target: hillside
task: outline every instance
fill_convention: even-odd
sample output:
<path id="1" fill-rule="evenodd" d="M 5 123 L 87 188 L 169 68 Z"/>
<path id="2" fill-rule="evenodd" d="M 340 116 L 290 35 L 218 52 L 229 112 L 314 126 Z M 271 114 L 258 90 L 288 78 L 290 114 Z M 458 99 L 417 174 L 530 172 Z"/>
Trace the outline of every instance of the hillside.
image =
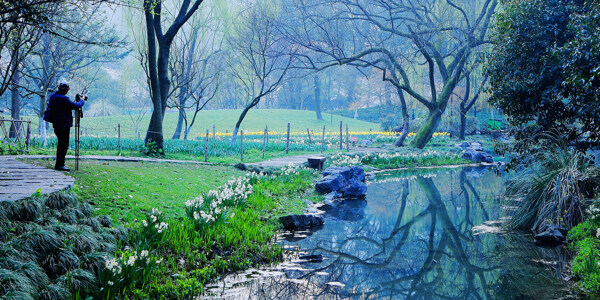
<path id="1" fill-rule="evenodd" d="M 325 125 L 327 131 L 339 131 L 339 122 L 343 121 L 344 130 L 347 123 L 351 131 L 368 131 L 369 129 L 378 130 L 379 124 L 356 120 L 336 115 L 324 114 L 324 121 L 317 120 L 313 111 L 276 109 L 257 109 L 250 110 L 242 124 L 241 128 L 250 131 L 263 131 L 266 124 L 270 131 L 285 132 L 288 121 L 291 125 L 291 131 L 304 131 L 308 128 L 316 132 L 321 132 Z M 135 137 L 134 123 L 128 115 L 106 117 L 91 117 L 82 119 L 82 132 L 90 135 L 107 136 L 115 136 L 117 124 L 121 124 L 121 136 L 126 137 Z M 242 110 L 206 110 L 199 113 L 196 121 L 190 133 L 189 138 L 196 138 L 199 134 L 204 135 L 208 128 L 211 132 L 214 124 L 217 132 L 232 131 L 239 115 Z M 178 114 L 174 112 L 165 114 L 165 120 L 163 124 L 163 130 L 166 138 L 171 138 L 176 126 Z M 143 137 L 147 128 L 151 113 L 147 113 L 139 124 L 140 135 Z"/>

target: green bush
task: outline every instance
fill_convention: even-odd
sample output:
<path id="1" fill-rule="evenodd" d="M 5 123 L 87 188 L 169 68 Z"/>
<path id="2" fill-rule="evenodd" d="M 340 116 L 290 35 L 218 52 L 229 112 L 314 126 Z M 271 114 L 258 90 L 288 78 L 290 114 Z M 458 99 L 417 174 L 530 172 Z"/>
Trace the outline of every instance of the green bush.
<path id="1" fill-rule="evenodd" d="M 507 223 L 507 227 L 514 228 L 531 229 L 537 232 L 543 231 L 549 223 L 561 225 L 569 229 L 576 225 L 583 219 L 583 204 L 586 198 L 594 196 L 594 192 L 600 185 L 600 170 L 594 167 L 593 160 L 584 154 L 555 140 L 548 144 L 542 144 L 534 154 L 523 162 L 523 170 L 519 171 L 519 176 L 508 182 L 505 194 L 517 206 L 511 218 Z"/>
<path id="2" fill-rule="evenodd" d="M 600 254 L 598 249 L 600 246 L 600 241 L 595 236 L 591 236 L 578 241 L 574 244 L 577 250 L 577 254 L 571 262 L 573 274 L 579 278 L 579 283 L 586 292 L 596 294 L 600 293 Z"/>

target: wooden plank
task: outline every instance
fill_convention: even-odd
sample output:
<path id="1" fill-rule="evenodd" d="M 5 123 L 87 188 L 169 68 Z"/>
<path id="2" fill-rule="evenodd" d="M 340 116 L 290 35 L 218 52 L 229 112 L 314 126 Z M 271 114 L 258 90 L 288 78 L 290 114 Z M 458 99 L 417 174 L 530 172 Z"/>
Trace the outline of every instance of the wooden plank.
<path id="1" fill-rule="evenodd" d="M 13 158 L 0 158 L 0 201 L 15 201 L 29 197 L 39 189 L 43 194 L 50 193 L 66 189 L 74 185 L 74 178 L 57 171 L 17 161 Z"/>

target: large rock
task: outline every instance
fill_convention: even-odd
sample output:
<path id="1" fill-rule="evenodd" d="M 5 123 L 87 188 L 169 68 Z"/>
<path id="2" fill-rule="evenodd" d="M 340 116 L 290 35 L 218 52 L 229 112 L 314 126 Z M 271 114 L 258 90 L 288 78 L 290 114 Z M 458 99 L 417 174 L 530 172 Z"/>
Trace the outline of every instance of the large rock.
<path id="1" fill-rule="evenodd" d="M 341 194 L 345 197 L 350 197 L 355 198 L 364 197 L 366 194 L 367 190 L 367 186 L 365 183 L 361 182 L 353 182 L 348 185 L 344 187 L 340 190 Z"/>
<path id="2" fill-rule="evenodd" d="M 567 232 L 565 229 L 558 226 L 550 226 L 543 232 L 534 236 L 535 242 L 538 246 L 552 247 L 564 244 L 566 241 L 566 236 Z"/>
<path id="3" fill-rule="evenodd" d="M 361 146 L 366 147 L 372 145 L 372 143 L 373 143 L 371 139 L 367 138 L 366 139 L 362 139 L 360 143 Z"/>
<path id="4" fill-rule="evenodd" d="M 480 149 L 482 149 L 480 142 L 474 147 L 470 147 L 466 149 L 462 156 L 462 158 L 463 158 L 479 163 L 483 162 L 490 163 L 494 163 L 493 157 Z"/>
<path id="5" fill-rule="evenodd" d="M 337 193 L 334 195 L 338 195 L 342 197 L 349 197 L 358 198 L 366 196 L 367 187 L 365 183 L 365 173 L 361 166 L 341 166 L 339 167 L 330 167 L 323 171 L 323 178 L 317 182 L 315 188 L 317 192 L 324 194 Z"/>
<path id="6" fill-rule="evenodd" d="M 333 175 L 328 175 L 330 176 L 326 176 L 317 182 L 315 188 L 317 192 L 322 194 L 326 194 L 337 191 L 342 187 L 343 179 L 341 176 Z"/>
<path id="7" fill-rule="evenodd" d="M 280 221 L 285 229 L 290 230 L 307 229 L 316 226 L 320 226 L 325 222 L 321 216 L 313 215 L 289 215 L 287 216 L 283 216 L 279 218 Z"/>

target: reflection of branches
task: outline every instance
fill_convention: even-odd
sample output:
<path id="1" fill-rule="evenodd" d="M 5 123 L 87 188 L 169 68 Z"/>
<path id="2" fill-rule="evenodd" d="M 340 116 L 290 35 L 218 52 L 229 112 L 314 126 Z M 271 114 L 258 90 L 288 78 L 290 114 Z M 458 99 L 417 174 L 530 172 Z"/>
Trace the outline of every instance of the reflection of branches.
<path id="1" fill-rule="evenodd" d="M 482 203 L 477 189 L 482 185 L 471 181 L 462 173 L 461 176 L 439 176 L 434 180 L 461 180 L 460 184 L 444 186 L 439 191 L 432 179 L 421 176 L 411 179 L 404 179 L 393 185 L 388 181 L 385 188 L 396 187 L 395 191 L 384 195 L 395 201 L 398 212 L 386 223 L 388 213 L 383 213 L 383 218 L 373 214 L 366 214 L 365 221 L 358 224 L 350 223 L 345 220 L 333 220 L 313 236 L 317 244 L 310 251 L 320 253 L 331 260 L 320 263 L 315 270 L 296 271 L 296 278 L 312 283 L 337 281 L 349 286 L 332 292 L 340 297 L 369 298 L 394 297 L 412 299 L 447 298 L 470 299 L 489 299 L 503 293 L 505 288 L 512 288 L 519 295 L 542 295 L 540 290 L 531 291 L 528 282 L 535 281 L 534 285 L 543 286 L 545 281 L 549 284 L 559 275 L 563 264 L 556 264 L 557 274 L 553 275 L 546 271 L 548 261 L 540 258 L 560 258 L 564 253 L 536 248 L 529 240 L 514 240 L 511 236 L 486 234 L 476 236 L 471 234 L 472 225 L 488 219 L 487 211 L 480 213 L 479 206 L 490 208 L 491 202 Z M 465 210 L 459 211 L 460 206 L 451 204 L 448 199 L 442 197 L 454 186 L 458 186 L 462 191 L 458 199 L 464 201 L 467 217 L 462 215 Z M 332 291 L 324 288 L 308 291 L 307 295 L 318 297 L 331 297 Z M 495 183 L 499 186 L 502 180 L 490 178 L 485 184 Z M 330 234 L 329 230 L 341 231 L 341 235 Z M 314 285 L 307 285 L 307 289 L 315 289 Z M 375 212 L 379 208 L 376 203 L 373 207 Z M 418 201 L 418 205 L 408 201 Z M 559 288 L 550 290 L 556 292 Z"/>
<path id="2" fill-rule="evenodd" d="M 409 193 L 409 183 L 407 179 L 401 182 L 402 187 L 396 195 L 399 199 L 399 212 L 389 235 L 379 239 L 372 233 L 350 237 L 341 242 L 320 242 L 313 250 L 334 258 L 331 262 L 304 275 L 300 278 L 306 278 L 324 270 L 330 274 L 329 280 L 338 280 L 355 272 L 361 272 L 351 277 L 354 283 L 370 281 L 382 271 L 389 274 L 390 279 L 371 287 L 367 294 L 379 296 L 388 295 L 403 295 L 408 298 L 455 297 L 459 293 L 461 297 L 488 298 L 485 274 L 500 267 L 478 266 L 470 262 L 463 241 L 473 242 L 473 237 L 469 238 L 457 230 L 451 219 L 439 193 L 431 178 L 417 177 L 416 181 L 430 203 L 426 208 L 407 219 L 407 204 Z M 428 234 L 422 238 L 424 251 L 418 253 L 426 253 L 419 266 L 409 266 L 398 270 L 399 261 L 416 262 L 413 248 L 418 247 L 412 231 L 423 225 L 428 226 Z M 451 284 L 448 278 L 447 262 L 459 264 L 461 272 L 451 271 L 464 277 L 460 290 L 453 288 L 441 290 L 440 286 Z M 366 295 L 360 291 L 354 291 L 346 296 Z M 359 227 L 369 224 L 373 226 L 373 222 L 366 222 Z M 480 292 L 487 293 L 479 296 Z"/>

